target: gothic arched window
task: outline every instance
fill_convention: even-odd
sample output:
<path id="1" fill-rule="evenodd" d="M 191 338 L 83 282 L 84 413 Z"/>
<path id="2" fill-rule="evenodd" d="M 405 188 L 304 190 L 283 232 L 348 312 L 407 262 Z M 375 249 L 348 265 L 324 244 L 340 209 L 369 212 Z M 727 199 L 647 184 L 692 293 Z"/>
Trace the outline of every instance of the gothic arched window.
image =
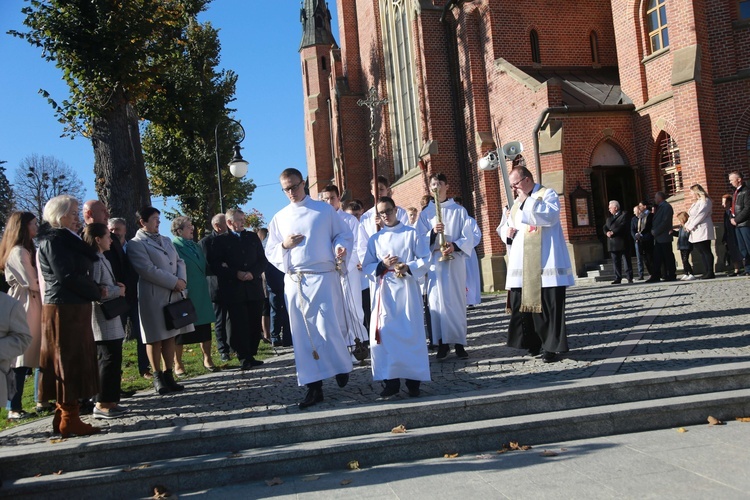
<path id="1" fill-rule="evenodd" d="M 399 178 L 417 165 L 420 146 L 420 125 L 417 87 L 411 29 L 414 10 L 411 0 L 380 0 L 388 95 L 388 105 L 393 151 L 395 178 Z"/>
<path id="2" fill-rule="evenodd" d="M 532 60 L 533 63 L 541 64 L 541 60 L 539 40 L 539 36 L 537 30 L 531 30 L 530 35 L 530 40 Z"/>

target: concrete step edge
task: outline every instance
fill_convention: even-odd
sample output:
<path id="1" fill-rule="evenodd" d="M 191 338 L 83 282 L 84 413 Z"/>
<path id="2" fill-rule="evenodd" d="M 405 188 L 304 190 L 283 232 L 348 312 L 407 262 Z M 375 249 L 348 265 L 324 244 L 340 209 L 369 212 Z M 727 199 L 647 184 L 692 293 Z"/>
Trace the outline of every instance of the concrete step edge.
<path id="1" fill-rule="evenodd" d="M 39 463 L 64 463 L 70 468 L 69 456 L 77 457 L 72 467 L 89 468 L 95 464 L 113 466 L 131 461 L 149 449 L 153 449 L 151 455 L 161 459 L 167 456 L 188 456 L 208 450 L 222 449 L 228 446 L 251 447 L 307 441 L 354 434 L 376 422 L 384 422 L 396 425 L 402 420 L 412 428 L 485 420 L 494 418 L 592 407 L 691 394 L 713 392 L 750 387 L 750 361 L 709 369 L 696 369 L 674 372 L 622 375 L 566 383 L 563 387 L 522 387 L 501 393 L 486 391 L 445 397 L 374 404 L 352 408 L 302 412 L 272 417 L 252 417 L 247 419 L 206 423 L 128 433 L 119 436 L 105 435 L 70 440 L 52 445 L 48 443 L 26 446 L 22 454 L 10 446 L 0 450 L 0 469 L 16 478 L 25 471 L 29 473 L 31 465 Z"/>
<path id="2" fill-rule="evenodd" d="M 488 450 L 513 440 L 533 446 L 547 443 L 609 435 L 699 424 L 705 422 L 709 414 L 724 421 L 750 414 L 750 389 L 738 390 L 618 404 L 609 406 L 512 417 L 407 430 L 406 434 L 394 434 L 385 426 L 376 433 L 309 442 L 154 461 L 148 463 L 132 464 L 126 473 L 121 466 L 20 479 L 3 485 L 0 494 L 28 498 L 69 498 L 72 493 L 77 498 L 129 498 L 148 494 L 148 487 L 160 483 L 173 492 L 199 489 L 231 482 L 244 482 L 292 474 L 296 475 L 346 467 L 350 461 L 356 460 L 364 467 L 384 463 L 442 456 L 445 452 L 464 454 Z"/>

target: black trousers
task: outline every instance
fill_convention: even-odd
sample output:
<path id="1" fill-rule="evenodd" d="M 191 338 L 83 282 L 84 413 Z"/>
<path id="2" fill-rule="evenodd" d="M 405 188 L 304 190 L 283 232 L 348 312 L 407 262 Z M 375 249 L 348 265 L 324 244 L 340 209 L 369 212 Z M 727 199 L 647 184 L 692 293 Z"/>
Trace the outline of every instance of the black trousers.
<path id="1" fill-rule="evenodd" d="M 622 263 L 623 257 L 625 258 L 626 270 L 626 276 L 628 280 L 633 280 L 633 273 L 631 253 L 629 250 L 615 252 L 615 251 L 610 252 L 612 256 L 615 275 L 615 279 L 619 281 L 623 279 L 622 272 Z"/>
<path id="2" fill-rule="evenodd" d="M 663 278 L 670 280 L 676 279 L 676 262 L 675 260 L 671 242 L 664 243 L 654 242 L 653 265 L 653 270 L 652 277 Z M 664 273 L 662 276 L 662 266 L 664 266 Z"/>
<path id="3" fill-rule="evenodd" d="M 371 309 L 370 288 L 368 287 L 362 290 L 362 303 L 364 315 L 364 326 L 369 333 L 369 327 L 371 315 Z"/>
<path id="4" fill-rule="evenodd" d="M 216 319 L 215 324 L 215 331 L 217 344 L 217 348 L 220 354 L 229 354 L 231 350 L 228 341 L 228 333 L 230 325 L 228 323 L 228 317 L 226 308 L 224 304 L 214 302 L 213 306 Z"/>
<path id="5" fill-rule="evenodd" d="M 704 240 L 706 241 L 697 242 L 693 243 L 693 246 L 700 256 L 702 261 L 703 267 L 704 276 L 714 276 L 714 258 L 713 254 L 711 250 L 711 240 Z"/>
<path id="6" fill-rule="evenodd" d="M 565 320 L 565 305 L 566 287 L 560 286 L 556 287 L 542 288 L 542 313 L 536 313 L 520 312 L 522 297 L 522 288 L 513 288 L 508 292 L 511 311 L 507 346 L 535 351 L 543 348 L 545 352 L 556 353 L 568 352 L 568 347 Z"/>
<path id="7" fill-rule="evenodd" d="M 122 338 L 117 340 L 101 341 L 96 341 L 98 365 L 98 369 L 100 382 L 100 391 L 96 397 L 96 401 L 102 403 L 116 403 L 120 401 L 122 370 Z"/>
<path id="8" fill-rule="evenodd" d="M 690 275 L 694 274 L 693 269 L 689 261 L 691 250 L 680 250 L 681 257 L 683 268 L 685 275 Z"/>
<path id="9" fill-rule="evenodd" d="M 229 345 L 237 354 L 238 359 L 241 361 L 254 357 L 257 353 L 259 344 L 262 337 L 262 325 L 263 299 L 258 299 L 226 304 L 226 308 L 228 313 L 231 324 L 231 328 L 227 331 Z"/>
<path id="10" fill-rule="evenodd" d="M 288 313 L 285 302 L 284 292 L 276 293 L 268 288 L 269 300 L 271 312 L 271 319 L 272 339 L 277 342 L 281 342 L 283 346 L 291 346 L 292 342 L 291 331 Z"/>

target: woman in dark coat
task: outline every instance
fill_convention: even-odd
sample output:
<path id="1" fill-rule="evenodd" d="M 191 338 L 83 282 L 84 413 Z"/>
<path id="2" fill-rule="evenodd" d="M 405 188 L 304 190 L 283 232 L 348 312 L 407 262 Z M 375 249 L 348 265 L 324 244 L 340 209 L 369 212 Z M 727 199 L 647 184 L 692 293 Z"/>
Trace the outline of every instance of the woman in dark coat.
<path id="1" fill-rule="evenodd" d="M 42 312 L 42 338 L 40 364 L 39 401 L 57 400 L 57 407 L 53 424 L 53 432 L 59 431 L 63 436 L 96 434 L 100 429 L 80 421 L 78 400 L 90 398 L 99 392 L 99 384 L 96 349 L 91 324 L 92 302 L 101 300 L 106 294 L 91 278 L 93 263 L 98 260 L 97 254 L 76 235 L 79 224 L 79 208 L 77 199 L 68 195 L 60 195 L 49 200 L 44 208 L 43 217 L 53 228 L 41 238 L 38 252 L 40 269 L 46 284 Z"/>

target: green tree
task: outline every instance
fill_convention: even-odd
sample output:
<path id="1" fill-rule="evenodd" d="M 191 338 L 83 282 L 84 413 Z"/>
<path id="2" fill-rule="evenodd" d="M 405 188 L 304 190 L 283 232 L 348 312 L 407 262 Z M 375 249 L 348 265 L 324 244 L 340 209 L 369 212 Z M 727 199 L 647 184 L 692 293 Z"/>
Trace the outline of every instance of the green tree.
<path id="1" fill-rule="evenodd" d="M 97 195 L 108 204 L 112 212 L 127 218 L 130 232 L 135 230 L 134 212 L 142 205 L 151 203 L 141 146 L 139 118 L 154 119 L 139 112 L 138 107 L 147 97 L 164 91 L 158 87 L 157 77 L 168 69 L 174 59 L 179 57 L 184 32 L 190 20 L 205 8 L 209 0 L 134 0 L 122 1 L 100 0 L 27 0 L 30 5 L 23 8 L 27 32 L 9 31 L 13 34 L 42 49 L 42 57 L 62 70 L 64 80 L 70 88 L 69 98 L 59 103 L 44 90 L 40 91 L 54 108 L 65 134 L 81 134 L 91 139 L 95 155 L 94 171 Z"/>
<path id="2" fill-rule="evenodd" d="M 217 70 L 220 59 L 220 44 L 217 30 L 208 23 L 201 24 L 192 19 L 181 46 L 181 57 L 174 59 L 169 70 L 156 77 L 160 91 L 145 101 L 143 108 L 145 115 L 161 117 L 146 124 L 143 138 L 144 154 L 154 196 L 176 197 L 180 212 L 192 219 L 201 236 L 204 230 L 210 226 L 210 219 L 219 209 L 218 189 L 215 152 L 215 133 L 218 124 L 218 148 L 223 177 L 222 187 L 225 206 L 240 206 L 249 200 L 255 187 L 251 180 L 237 179 L 231 176 L 226 166 L 233 152 L 232 147 L 239 133 L 227 117 L 233 111 L 226 106 L 234 100 L 237 77 L 232 71 Z"/>
<path id="3" fill-rule="evenodd" d="M 8 162 L 5 161 L 0 161 L 0 232 L 4 231 L 5 225 L 8 217 L 14 206 L 14 194 L 7 177 L 5 174 L 5 167 L 2 165 Z"/>
<path id="4" fill-rule="evenodd" d="M 83 184 L 73 169 L 62 161 L 52 156 L 32 154 L 23 159 L 16 168 L 14 182 L 14 192 L 16 200 L 15 209 L 34 213 L 41 224 L 43 209 L 48 200 L 61 194 L 68 194 L 78 199 L 80 209 L 82 207 L 85 190 Z"/>

